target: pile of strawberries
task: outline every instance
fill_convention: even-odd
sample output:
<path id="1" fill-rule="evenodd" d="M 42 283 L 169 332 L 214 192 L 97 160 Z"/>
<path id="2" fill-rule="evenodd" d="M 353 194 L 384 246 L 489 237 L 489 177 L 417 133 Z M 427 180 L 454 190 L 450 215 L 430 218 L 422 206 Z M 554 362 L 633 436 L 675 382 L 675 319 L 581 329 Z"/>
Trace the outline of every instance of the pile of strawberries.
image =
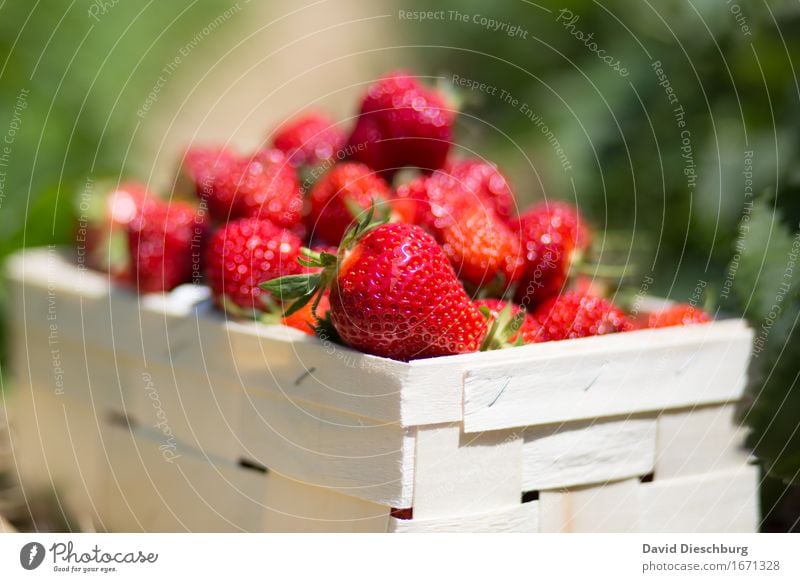
<path id="1" fill-rule="evenodd" d="M 145 293 L 167 291 L 183 283 L 207 283 L 217 304 L 232 315 L 285 324 L 335 340 L 367 353 L 407 360 L 618 332 L 637 328 L 705 322 L 709 316 L 687 304 L 643 317 L 632 318 L 586 284 L 574 285 L 570 266 L 589 250 L 593 234 L 575 207 L 565 202 L 545 201 L 519 213 L 510 184 L 494 164 L 478 158 L 456 157 L 451 151 L 456 114 L 442 93 L 427 87 L 407 72 L 389 72 L 366 89 L 356 124 L 348 135 L 328 116 L 313 111 L 290 120 L 273 132 L 270 146 L 245 156 L 221 147 L 191 147 L 183 157 L 174 196 L 163 200 L 138 183 L 125 183 L 106 192 L 87 239 L 90 263 Z"/>

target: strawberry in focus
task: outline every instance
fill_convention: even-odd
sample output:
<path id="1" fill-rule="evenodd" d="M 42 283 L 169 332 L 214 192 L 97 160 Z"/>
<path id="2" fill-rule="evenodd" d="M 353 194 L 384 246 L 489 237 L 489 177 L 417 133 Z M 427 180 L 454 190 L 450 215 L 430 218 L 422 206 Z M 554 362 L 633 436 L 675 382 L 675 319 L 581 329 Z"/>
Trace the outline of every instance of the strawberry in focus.
<path id="1" fill-rule="evenodd" d="M 560 295 L 552 298 L 541 305 L 533 312 L 532 317 L 538 327 L 534 341 L 538 342 L 555 341 L 633 330 L 632 324 L 623 312 L 605 299 L 572 291 L 568 291 Z"/>
<path id="2" fill-rule="evenodd" d="M 167 291 L 181 284 L 190 282 L 194 276 L 199 274 L 200 263 L 207 230 L 207 223 L 204 214 L 198 212 L 194 206 L 185 202 L 165 202 L 149 199 L 139 210 L 136 216 L 127 226 L 131 282 L 143 293 Z"/>
<path id="3" fill-rule="evenodd" d="M 385 181 L 364 164 L 347 162 L 335 166 L 321 177 L 314 185 L 309 195 L 310 207 L 306 220 L 306 226 L 312 237 L 332 245 L 338 245 L 349 226 L 354 220 L 354 210 L 367 210 L 373 202 L 378 206 L 385 206 L 391 195 L 389 187 Z"/>
<path id="4" fill-rule="evenodd" d="M 464 182 L 452 174 L 442 171 L 438 171 L 428 177 L 419 178 L 399 187 L 395 193 L 393 207 L 396 213 L 406 221 L 425 227 L 439 242 L 459 277 L 475 287 L 498 286 L 502 290 L 518 279 L 522 272 L 523 258 L 518 237 L 476 190 L 467 189 Z"/>
<path id="5" fill-rule="evenodd" d="M 345 144 L 346 137 L 333 120 L 323 113 L 313 111 L 300 115 L 285 122 L 276 130 L 273 140 L 273 146 L 284 153 L 293 167 L 314 166 L 336 159 L 337 154 Z"/>
<path id="6" fill-rule="evenodd" d="M 268 309 L 269 299 L 258 285 L 263 281 L 302 272 L 302 267 L 297 261 L 302 243 L 296 235 L 266 220 L 244 218 L 232 221 L 217 230 L 211 237 L 207 247 L 205 268 L 207 280 L 217 303 L 234 311 L 236 306 L 247 313 L 260 313 Z"/>
<path id="7" fill-rule="evenodd" d="M 425 87 L 416 78 L 406 71 L 394 71 L 386 74 L 369 87 L 362 101 L 358 120 L 349 140 L 349 147 L 355 159 L 370 166 L 373 170 L 391 175 L 396 170 L 406 166 L 431 171 L 442 167 L 445 163 L 452 139 L 452 128 L 455 116 L 439 92 Z"/>
<path id="8" fill-rule="evenodd" d="M 351 347 L 370 354 L 406 361 L 413 359 L 472 352 L 479 350 L 487 330 L 486 320 L 467 295 L 444 254 L 433 238 L 418 226 L 400 223 L 375 225 L 371 223 L 371 209 L 369 214 L 347 233 L 337 255 L 306 253 L 324 269 L 319 273 L 286 278 L 265 283 L 264 287 L 278 297 L 295 300 L 290 312 L 313 300 L 326 289 L 330 289 L 331 321 L 342 340 Z"/>
<path id="9" fill-rule="evenodd" d="M 658 328 L 706 323 L 712 320 L 710 315 L 704 311 L 688 303 L 681 303 L 666 308 L 658 312 L 650 313 L 648 317 L 647 324 L 647 328 Z"/>

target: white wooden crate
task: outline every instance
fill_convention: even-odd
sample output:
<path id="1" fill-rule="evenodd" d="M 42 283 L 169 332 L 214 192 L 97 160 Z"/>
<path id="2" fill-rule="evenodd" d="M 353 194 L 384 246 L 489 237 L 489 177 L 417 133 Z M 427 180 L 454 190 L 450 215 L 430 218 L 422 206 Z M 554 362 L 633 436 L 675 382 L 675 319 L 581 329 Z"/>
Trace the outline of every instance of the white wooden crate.
<path id="1" fill-rule="evenodd" d="M 8 266 L 13 298 L 10 308 L 18 398 L 15 447 L 24 481 L 33 485 L 54 484 L 65 492 L 65 507 L 91 514 L 100 527 L 116 530 L 301 531 L 484 531 L 752 530 L 757 528 L 755 473 L 741 448 L 742 434 L 730 419 L 744 386 L 752 332 L 739 320 L 541 344 L 494 352 L 445 357 L 404 363 L 354 352 L 284 327 L 228 320 L 211 306 L 203 287 L 184 286 L 168 294 L 139 296 L 110 284 L 105 275 L 77 268 L 56 249 L 38 249 L 15 255 Z M 693 502 L 709 509 L 699 523 Z M 701 497 L 720 494 L 720 503 L 708 504 Z M 724 520 L 733 510 L 744 504 L 736 520 Z M 733 483 L 726 494 L 720 483 Z"/>

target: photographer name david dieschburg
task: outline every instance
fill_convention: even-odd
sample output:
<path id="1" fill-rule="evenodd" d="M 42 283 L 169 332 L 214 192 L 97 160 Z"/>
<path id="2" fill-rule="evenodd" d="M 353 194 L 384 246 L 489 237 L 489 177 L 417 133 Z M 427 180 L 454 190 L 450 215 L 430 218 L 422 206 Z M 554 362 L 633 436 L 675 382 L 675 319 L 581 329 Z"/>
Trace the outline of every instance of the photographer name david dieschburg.
<path id="1" fill-rule="evenodd" d="M 642 553 L 647 554 L 736 554 L 746 558 L 748 554 L 748 546 L 730 546 L 722 544 L 698 545 L 683 543 L 679 544 L 651 545 L 646 543 L 642 545 Z"/>
<path id="2" fill-rule="evenodd" d="M 75 551 L 72 541 L 66 543 L 58 542 L 53 544 L 48 550 L 57 569 L 59 564 L 80 564 L 84 565 L 91 564 L 107 565 L 112 564 L 142 564 L 155 563 L 160 555 L 156 553 L 145 553 L 141 551 L 121 552 L 106 552 L 96 545 L 88 551 Z"/>

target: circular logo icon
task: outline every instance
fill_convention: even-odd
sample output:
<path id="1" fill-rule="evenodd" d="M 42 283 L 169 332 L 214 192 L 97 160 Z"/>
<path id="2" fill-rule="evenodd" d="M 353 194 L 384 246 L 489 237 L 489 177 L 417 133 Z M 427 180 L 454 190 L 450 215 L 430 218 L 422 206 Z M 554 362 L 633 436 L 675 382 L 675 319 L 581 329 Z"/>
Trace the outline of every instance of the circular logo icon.
<path id="1" fill-rule="evenodd" d="M 29 542 L 23 546 L 20 552 L 20 562 L 23 568 L 27 570 L 33 570 L 40 566 L 45 557 L 45 549 L 43 545 L 37 542 Z"/>

